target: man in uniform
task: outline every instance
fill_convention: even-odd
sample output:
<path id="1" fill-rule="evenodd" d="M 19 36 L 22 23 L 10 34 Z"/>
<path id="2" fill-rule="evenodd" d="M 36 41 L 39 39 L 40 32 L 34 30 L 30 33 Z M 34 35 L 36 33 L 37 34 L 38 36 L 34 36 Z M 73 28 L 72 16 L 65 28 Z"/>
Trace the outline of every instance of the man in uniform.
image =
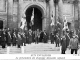
<path id="1" fill-rule="evenodd" d="M 3 28 L 1 35 L 1 42 L 2 48 L 5 48 L 6 43 L 4 42 L 6 42 L 5 33 L 4 29 Z"/>
<path id="2" fill-rule="evenodd" d="M 12 39 L 13 46 L 16 46 L 16 38 L 17 40 L 16 32 L 14 30 L 13 37 L 13 41 Z"/>
<path id="3" fill-rule="evenodd" d="M 32 30 L 30 28 L 28 37 L 29 43 L 30 45 L 32 42 Z"/>
<path id="4" fill-rule="evenodd" d="M 44 41 L 43 40 L 43 34 L 44 34 L 42 30 L 40 33 L 40 42 Z"/>
<path id="5" fill-rule="evenodd" d="M 56 37 L 56 47 L 59 47 L 60 40 L 59 35 L 57 32 Z"/>
<path id="6" fill-rule="evenodd" d="M 66 34 L 66 47 L 70 46 L 69 45 L 70 40 L 69 31 L 67 29 Z"/>
<path id="7" fill-rule="evenodd" d="M 8 46 L 11 46 L 11 42 L 12 38 L 11 37 L 11 33 L 9 29 L 8 34 Z"/>
<path id="8" fill-rule="evenodd" d="M 54 44 L 54 34 L 53 31 L 50 35 L 51 44 Z"/>
<path id="9" fill-rule="evenodd" d="M 48 37 L 48 36 L 45 30 L 44 29 L 43 41 L 45 43 L 47 43 Z"/>

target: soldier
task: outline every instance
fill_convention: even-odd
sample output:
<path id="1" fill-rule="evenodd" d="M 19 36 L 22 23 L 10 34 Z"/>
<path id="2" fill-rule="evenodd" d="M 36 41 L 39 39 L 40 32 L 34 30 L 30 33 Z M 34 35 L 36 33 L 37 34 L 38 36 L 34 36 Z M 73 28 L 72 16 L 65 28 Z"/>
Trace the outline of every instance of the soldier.
<path id="1" fill-rule="evenodd" d="M 21 45 L 21 39 L 22 41 L 21 34 L 22 33 L 18 32 L 17 37 L 17 44 L 19 49 Z"/>
<path id="2" fill-rule="evenodd" d="M 30 28 L 28 37 L 29 43 L 30 45 L 32 42 L 32 32 Z"/>
<path id="3" fill-rule="evenodd" d="M 59 47 L 60 40 L 59 35 L 57 32 L 56 37 L 56 48 L 58 46 Z"/>
<path id="4" fill-rule="evenodd" d="M 78 32 L 78 38 L 80 44 L 80 29 Z"/>
<path id="5" fill-rule="evenodd" d="M 62 45 L 61 52 L 63 54 L 65 54 L 66 48 L 66 38 L 64 34 L 61 40 L 61 47 Z"/>
<path id="6" fill-rule="evenodd" d="M 44 34 L 42 30 L 40 33 L 40 42 L 44 41 L 43 40 L 43 34 Z"/>
<path id="7" fill-rule="evenodd" d="M 37 44 L 38 44 L 40 36 L 39 29 L 37 29 Z"/>
<path id="8" fill-rule="evenodd" d="M 37 42 L 37 31 L 35 29 L 35 45 Z"/>
<path id="9" fill-rule="evenodd" d="M 11 46 L 11 40 L 12 40 L 10 31 L 8 31 L 8 46 Z"/>
<path id="10" fill-rule="evenodd" d="M 71 54 L 73 54 L 75 50 L 75 53 L 76 55 L 79 47 L 78 44 L 79 44 L 78 39 L 78 37 L 74 35 L 73 38 L 71 38 L 70 42 Z"/>
<path id="11" fill-rule="evenodd" d="M 6 40 L 5 37 L 5 33 L 4 28 L 1 35 L 1 42 L 2 48 L 5 48 L 6 42 L 5 44 Z"/>
<path id="12" fill-rule="evenodd" d="M 70 40 L 69 31 L 67 31 L 66 36 L 66 47 L 70 46 L 69 45 Z"/>
<path id="13" fill-rule="evenodd" d="M 26 39 L 26 43 L 28 43 L 28 30 L 26 30 L 24 31 Z"/>
<path id="14" fill-rule="evenodd" d="M 25 47 L 26 45 L 25 46 L 26 43 L 26 37 L 24 31 L 22 34 L 22 41 L 24 45 Z"/>
<path id="15" fill-rule="evenodd" d="M 48 36 L 45 30 L 44 29 L 43 41 L 45 43 L 47 43 Z"/>
<path id="16" fill-rule="evenodd" d="M 32 41 L 34 44 L 35 40 L 35 31 L 33 31 L 32 36 Z"/>
<path id="17" fill-rule="evenodd" d="M 13 37 L 13 41 L 12 39 L 13 46 L 16 46 L 16 38 L 17 40 L 16 32 L 14 30 Z"/>
<path id="18" fill-rule="evenodd" d="M 51 44 L 54 44 L 54 34 L 53 31 L 50 35 Z"/>

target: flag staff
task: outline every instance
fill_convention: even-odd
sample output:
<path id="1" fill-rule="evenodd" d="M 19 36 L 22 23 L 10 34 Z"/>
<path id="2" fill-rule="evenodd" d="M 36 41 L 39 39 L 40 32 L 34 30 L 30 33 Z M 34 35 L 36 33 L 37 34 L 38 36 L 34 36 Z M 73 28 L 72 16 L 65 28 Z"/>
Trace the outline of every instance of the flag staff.
<path id="1" fill-rule="evenodd" d="M 34 7 L 33 9 L 31 19 L 31 28 L 33 31 L 34 19 Z"/>

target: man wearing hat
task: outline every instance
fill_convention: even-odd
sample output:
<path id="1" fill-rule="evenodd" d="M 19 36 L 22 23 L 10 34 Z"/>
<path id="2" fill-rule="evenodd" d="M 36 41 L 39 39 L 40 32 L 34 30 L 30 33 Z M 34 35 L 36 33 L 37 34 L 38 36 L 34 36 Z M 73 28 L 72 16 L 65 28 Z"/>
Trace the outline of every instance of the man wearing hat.
<path id="1" fill-rule="evenodd" d="M 70 41 L 70 42 L 71 54 L 73 54 L 75 50 L 75 55 L 76 53 L 77 55 L 78 47 L 78 39 L 74 34 L 73 37 Z"/>

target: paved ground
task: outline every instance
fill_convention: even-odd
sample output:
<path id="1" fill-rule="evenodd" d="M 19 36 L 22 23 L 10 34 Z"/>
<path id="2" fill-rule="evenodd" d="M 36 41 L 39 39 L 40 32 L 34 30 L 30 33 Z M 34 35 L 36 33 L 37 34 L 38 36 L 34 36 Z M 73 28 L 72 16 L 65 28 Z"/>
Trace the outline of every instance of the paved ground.
<path id="1" fill-rule="evenodd" d="M 12 47 L 14 46 L 9 47 L 9 53 L 12 54 L 22 54 L 22 49 L 24 48 L 23 52 L 24 50 L 24 54 L 61 54 L 60 49 L 60 47 L 55 47 L 55 44 L 45 43 L 47 44 L 41 43 L 37 44 L 33 43 L 31 44 L 25 44 L 27 45 L 22 48 L 17 48 L 17 46 Z M 0 45 L 0 54 L 6 54 L 7 52 L 7 48 L 3 49 L 2 49 Z M 66 54 L 70 54 L 70 50 L 68 48 L 66 51 Z M 80 54 L 80 48 L 78 51 L 78 54 Z"/>

